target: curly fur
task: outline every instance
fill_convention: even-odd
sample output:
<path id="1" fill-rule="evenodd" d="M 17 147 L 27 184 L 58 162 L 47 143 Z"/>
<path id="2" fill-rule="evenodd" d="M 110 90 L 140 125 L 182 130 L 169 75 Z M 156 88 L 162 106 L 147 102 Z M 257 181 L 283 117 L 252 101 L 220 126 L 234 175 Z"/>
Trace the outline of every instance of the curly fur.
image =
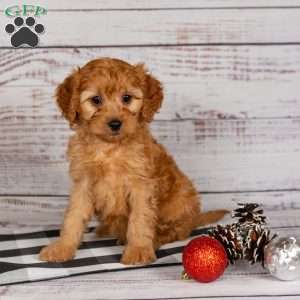
<path id="1" fill-rule="evenodd" d="M 66 211 L 60 237 L 57 241 L 42 249 L 40 256 L 42 260 L 59 262 L 72 259 L 79 245 L 85 228 L 92 216 L 98 216 L 100 224 L 96 231 L 99 236 L 112 235 L 117 237 L 120 244 L 126 244 L 121 262 L 125 264 L 144 264 L 156 260 L 155 250 L 166 243 L 187 238 L 195 227 L 219 220 L 228 211 L 222 210 L 200 213 L 200 203 L 198 194 L 191 182 L 179 169 L 173 159 L 162 146 L 155 141 L 149 130 L 149 124 L 162 104 L 163 94 L 161 83 L 145 70 L 143 65 L 131 65 L 118 59 L 102 58 L 90 62 L 80 69 L 76 70 L 58 86 L 56 94 L 57 104 L 75 132 L 69 141 L 68 156 L 70 163 L 70 173 L 73 183 L 69 204 Z M 116 135 L 107 125 L 109 121 L 116 118 L 123 122 L 120 130 Z M 121 102 L 124 94 L 131 94 L 131 103 Z M 101 96 L 102 101 L 99 106 L 92 102 L 93 96 Z"/>

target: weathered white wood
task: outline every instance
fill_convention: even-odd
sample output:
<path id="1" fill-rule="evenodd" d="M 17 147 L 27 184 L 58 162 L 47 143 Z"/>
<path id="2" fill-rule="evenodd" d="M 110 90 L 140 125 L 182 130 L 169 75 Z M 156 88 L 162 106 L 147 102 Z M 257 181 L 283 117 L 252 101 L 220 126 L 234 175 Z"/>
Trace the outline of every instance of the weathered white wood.
<path id="1" fill-rule="evenodd" d="M 71 68 L 97 56 L 115 56 L 134 62 L 145 61 L 166 87 L 166 104 L 152 127 L 156 136 L 174 155 L 179 164 L 195 181 L 200 191 L 219 191 L 299 189 L 300 183 L 299 165 L 300 105 L 299 95 L 300 49 L 299 45 L 255 47 L 243 46 L 133 47 L 133 45 L 179 44 L 268 43 L 300 43 L 298 29 L 300 22 L 300 0 L 250 1 L 227 0 L 147 1 L 88 0 L 60 1 L 33 0 L 30 4 L 39 4 L 50 9 L 48 15 L 38 20 L 46 26 L 46 32 L 41 38 L 41 46 L 92 46 L 127 45 L 131 47 L 84 49 L 0 50 L 0 194 L 67 194 L 69 184 L 64 153 L 67 139 L 70 133 L 65 123 L 59 118 L 51 96 L 54 86 L 64 78 Z M 193 299 L 300 299 L 299 282 L 281 282 L 271 278 L 258 266 L 239 265 L 230 268 L 220 280 L 205 286 L 197 283 L 180 281 L 181 267 L 173 267 L 92 275 L 18 286 L 0 287 L 0 299 L 75 299 L 130 299 L 180 298 Z M 202 196 L 205 210 L 224 207 L 234 208 L 237 201 L 263 202 L 272 228 L 282 235 L 300 234 L 300 191 L 284 192 L 206 194 Z M 2 196 L 0 200 L 0 232 L 14 228 L 35 229 L 60 225 L 67 197 L 54 197 Z M 0 36 L 0 46 L 9 46 L 9 37 L 4 34 Z M 5 6 L 12 5 L 11 1 L 3 0 L 0 9 L 2 14 Z M 3 17 L 0 21 L 1 28 L 11 19 Z"/>
<path id="2" fill-rule="evenodd" d="M 236 119 L 214 120 L 157 121 L 152 124 L 153 131 L 159 142 L 163 143 L 174 156 L 179 165 L 193 180 L 200 191 L 235 191 L 277 189 L 297 189 L 300 183 L 299 162 L 300 157 L 299 152 L 300 119 L 277 119 L 264 119 L 240 120 Z M 19 115 L 18 117 L 4 118 L 0 121 L 0 135 L 1 171 L 0 194 L 46 194 L 55 195 L 68 193 L 69 182 L 65 155 L 66 145 L 70 132 L 65 122 L 54 117 L 32 116 L 25 117 Z"/>
<path id="3" fill-rule="evenodd" d="M 187 298 L 200 299 L 221 299 L 226 298 L 241 300 L 246 296 L 249 297 L 245 299 L 266 299 L 262 296 L 278 300 L 273 295 L 300 295 L 299 282 L 284 282 L 271 278 L 260 266 L 250 266 L 246 263 L 233 267 L 231 266 L 219 280 L 208 284 L 201 284 L 193 281 L 189 282 L 180 280 L 182 266 L 167 267 L 156 269 L 130 270 L 122 272 L 115 272 L 91 275 L 31 284 L 0 287 L 1 295 L 1 300 L 15 299 L 38 300 L 42 298 L 48 300 L 55 298 L 55 300 L 63 300 L 67 297 L 74 300 L 82 299 L 83 294 L 85 299 L 178 299 L 183 299 Z"/>
<path id="4" fill-rule="evenodd" d="M 262 205 L 268 218 L 268 225 L 275 231 L 278 229 L 282 230 L 292 228 L 300 227 L 300 191 L 290 192 L 279 192 L 224 193 L 200 194 L 203 211 L 224 208 L 231 210 L 235 209 L 240 202 L 249 203 L 258 203 Z M 10 231 L 13 228 L 18 228 L 19 231 L 22 227 L 26 231 L 32 230 L 35 231 L 40 228 L 56 227 L 61 224 L 63 217 L 63 213 L 66 207 L 68 200 L 68 196 L 56 196 L 52 197 L 42 196 L 0 196 L 0 232 Z M 230 216 L 227 216 L 222 223 L 232 222 Z"/>
<path id="5" fill-rule="evenodd" d="M 0 84 L 4 85 L 25 86 L 23 85 L 38 86 L 60 83 L 76 66 L 82 66 L 89 61 L 101 57 L 114 57 L 122 59 L 134 64 L 144 62 L 151 72 L 164 82 L 181 83 L 199 83 L 211 80 L 224 80 L 242 82 L 264 83 L 273 82 L 291 82 L 299 78 L 300 66 L 300 45 L 287 45 L 285 46 L 209 46 L 205 47 L 197 46 L 157 47 L 133 47 L 130 51 L 127 47 L 113 48 L 103 48 L 45 49 L 37 49 L 1 50 L 0 55 L 1 62 L 0 69 Z"/>
<path id="6" fill-rule="evenodd" d="M 251 2 L 247 2 L 236 0 L 187 0 L 183 1 L 179 0 L 151 0 L 153 1 L 145 0 L 84 0 L 86 1 L 78 0 L 67 0 L 62 1 L 56 0 L 31 0 L 30 4 L 42 6 L 50 10 L 58 10 L 66 9 L 70 10 L 79 9 L 87 9 L 91 10 L 96 9 L 148 9 L 185 8 L 218 8 L 222 7 L 231 8 L 264 7 L 274 7 L 278 6 L 283 7 L 295 7 L 300 6 L 299 0 L 252 0 Z M 12 6 L 12 2 L 9 0 L 2 0 L 1 3 L 2 6 L 0 11 L 3 11 L 7 7 Z"/>
<path id="7" fill-rule="evenodd" d="M 224 299 L 257 299 L 264 300 L 272 298 L 277 300 L 290 299 L 283 296 L 292 295 L 292 299 L 296 299 L 300 293 L 299 281 L 289 282 L 282 282 L 271 277 L 260 265 L 250 266 L 246 263 L 239 263 L 234 266 L 230 266 L 219 280 L 205 285 L 191 281 L 180 281 L 182 266 L 177 266 L 154 269 L 131 270 L 120 272 L 112 272 L 61 279 L 14 286 L 0 287 L 1 300 L 14 299 L 24 299 L 37 300 L 42 298 L 46 300 L 50 299 L 63 300 L 67 298 L 75 300 L 82 299 L 83 294 L 86 299 L 183 299 Z M 300 192 L 266 192 L 262 193 L 236 193 L 203 195 L 204 210 L 225 207 L 231 209 L 236 207 L 236 202 L 258 202 L 263 204 L 268 218 L 268 223 L 274 232 L 276 231 L 281 235 L 294 235 L 300 238 L 300 219 L 298 218 L 300 210 Z M 26 230 L 25 224 L 36 227 L 35 218 L 39 219 L 40 214 L 48 214 L 48 219 L 56 222 L 57 218 L 53 209 L 57 208 L 59 212 L 62 208 L 61 202 L 65 202 L 66 198 L 32 197 L 0 197 L 0 204 L 5 203 L 6 216 L 13 222 L 9 224 L 10 230 L 14 227 L 19 228 L 20 224 Z M 2 206 L 1 205 L 0 218 L 6 217 Z M 31 208 L 37 209 L 35 213 L 28 215 Z M 13 211 L 19 214 L 19 219 L 14 218 Z M 8 230 L 1 226 L 0 232 L 2 233 Z M 22 211 L 24 222 L 20 222 Z M 228 217 L 226 222 L 233 222 Z M 49 205 L 45 205 L 48 201 L 52 201 Z M 41 223 L 42 226 L 48 223 Z"/>
<path id="8" fill-rule="evenodd" d="M 209 119 L 203 123 L 192 121 L 172 123 L 157 123 L 153 127 L 160 140 L 166 144 L 182 167 L 196 182 L 200 189 L 209 191 L 234 189 L 253 190 L 261 189 L 296 188 L 299 182 L 299 173 L 296 168 L 299 157 L 299 150 L 296 139 L 299 135 L 299 121 L 295 120 L 282 120 L 277 118 L 290 116 L 297 117 L 300 109 L 298 87 L 300 69 L 299 46 L 271 47 L 212 47 L 140 48 L 128 53 L 125 48 L 115 49 L 68 49 L 1 51 L 0 79 L 3 84 L 0 88 L 1 156 L 1 193 L 10 194 L 19 193 L 66 194 L 68 190 L 67 164 L 64 159 L 65 146 L 69 133 L 66 124 L 58 116 L 58 111 L 51 97 L 55 85 L 64 78 L 71 68 L 98 56 L 112 55 L 127 59 L 132 62 L 145 61 L 166 86 L 166 100 L 157 120 L 167 120 L 193 118 Z M 269 118 L 274 116 L 276 120 L 221 120 L 233 118 Z M 276 165 L 280 172 L 271 172 Z M 210 119 L 221 119 L 216 122 Z"/>
<path id="9" fill-rule="evenodd" d="M 300 9 L 290 9 L 250 9 L 240 10 L 238 14 L 233 10 L 213 10 L 204 14 L 202 9 L 186 10 L 182 9 L 179 14 L 177 10 L 138 10 L 133 16 L 132 11 L 103 11 L 99 10 L 83 11 L 79 10 L 73 11 L 60 11 L 49 13 L 38 20 L 45 25 L 46 31 L 40 39 L 40 47 L 75 46 L 88 46 L 157 45 L 196 44 L 259 43 L 282 43 L 299 42 L 299 36 L 296 29 L 300 23 Z M 0 37 L 0 46 L 5 47 L 11 47 L 8 34 L 3 33 Z M 11 19 L 3 17 L 0 21 L 0 27 L 4 28 Z"/>
<path id="10" fill-rule="evenodd" d="M 16 227 L 20 228 L 27 227 L 47 227 L 53 225 L 57 225 L 61 224 L 63 217 L 63 212 L 66 206 L 67 201 L 67 197 L 47 197 L 39 196 L 31 197 L 26 196 L 20 197 L 9 196 L 5 197 L 0 197 L 0 231 L 4 232 L 4 229 Z"/>
<path id="11" fill-rule="evenodd" d="M 165 91 L 165 101 L 159 113 L 155 116 L 155 120 L 163 120 L 202 119 L 242 119 L 265 118 L 281 118 L 296 117 L 300 116 L 300 96 L 298 92 L 298 85 L 296 81 L 290 84 L 282 82 L 276 86 L 272 83 L 268 84 L 264 83 L 255 83 L 251 82 L 243 83 L 227 81 L 225 83 L 213 81 L 204 86 L 206 84 L 187 84 L 167 83 L 164 85 Z M 11 86 L 0 89 L 0 118 L 5 119 L 30 118 L 59 118 L 61 114 L 55 104 L 54 95 L 55 86 L 44 86 L 40 87 L 34 86 L 16 87 Z M 225 91 L 221 86 L 226 86 Z"/>
<path id="12" fill-rule="evenodd" d="M 189 120 L 182 122 L 159 121 L 152 124 L 153 131 L 159 142 L 163 143 L 174 156 L 179 165 L 195 182 L 200 191 L 220 191 L 280 189 L 293 189 L 298 188 L 300 183 L 299 164 L 299 147 L 300 123 L 298 119 L 274 119 L 234 120 Z M 67 194 L 69 185 L 67 166 L 64 154 L 68 137 L 70 132 L 64 122 L 55 118 L 31 117 L 25 118 L 21 116 L 17 118 L 1 119 L 0 124 L 0 135 L 1 171 L 0 194 L 48 194 L 52 195 Z"/>
<path id="13" fill-rule="evenodd" d="M 88 61 L 97 57 L 112 56 L 127 60 L 133 63 L 144 61 L 154 75 L 164 83 L 166 96 L 161 112 L 156 118 L 167 120 L 179 118 L 251 118 L 300 116 L 299 76 L 300 72 L 300 46 L 241 47 L 231 46 L 222 47 L 186 47 L 134 48 L 129 51 L 125 48 L 103 49 L 98 48 L 90 49 L 81 49 L 13 50 L 1 50 L 0 59 L 3 63 L 0 66 L 0 115 L 8 117 L 18 114 L 23 116 L 32 115 L 53 115 L 56 111 L 52 98 L 55 86 L 65 78 L 75 66 L 81 66 Z"/>
<path id="14" fill-rule="evenodd" d="M 287 300 L 285 299 L 292 300 L 297 300 L 299 299 L 299 295 L 288 295 L 284 294 L 279 296 L 277 295 L 273 295 L 273 294 L 270 296 L 262 296 L 258 295 L 248 296 L 245 297 L 244 295 L 231 297 L 229 298 L 236 300 L 260 300 L 269 300 L 271 296 L 271 298 L 273 300 Z M 216 296 L 218 297 L 200 297 L 187 298 L 185 297 L 181 299 L 188 300 L 193 300 L 197 299 L 206 300 L 214 299 L 223 300 L 227 300 L 228 298 L 228 296 L 223 296 L 225 297 Z M 241 284 L 243 284 L 242 281 Z"/>
<path id="15" fill-rule="evenodd" d="M 281 295 L 300 295 L 299 281 L 289 282 L 280 281 L 270 277 L 260 265 L 250 266 L 246 263 L 240 263 L 235 266 L 230 266 L 219 280 L 205 285 L 192 281 L 183 281 L 179 279 L 182 271 L 182 266 L 166 267 L 155 269 L 129 270 L 121 272 L 111 272 L 50 281 L 31 284 L 0 287 L 2 294 L 1 300 L 14 299 L 24 299 L 37 300 L 42 298 L 46 300 L 55 298 L 57 300 L 65 300 L 67 295 L 70 299 L 79 300 L 84 295 L 85 299 L 182 299 L 186 298 L 207 299 L 221 299 L 222 296 L 233 299 L 244 299 L 245 295 L 252 299 L 259 299 L 257 295 L 266 296 Z"/>

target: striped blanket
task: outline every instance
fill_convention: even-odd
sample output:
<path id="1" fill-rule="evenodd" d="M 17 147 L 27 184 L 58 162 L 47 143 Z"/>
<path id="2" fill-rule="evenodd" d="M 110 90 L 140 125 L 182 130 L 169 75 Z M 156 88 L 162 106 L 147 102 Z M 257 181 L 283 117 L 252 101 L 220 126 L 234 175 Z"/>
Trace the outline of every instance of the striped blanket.
<path id="1" fill-rule="evenodd" d="M 116 240 L 111 238 L 101 239 L 97 238 L 94 232 L 94 228 L 89 228 L 85 234 L 84 239 L 74 259 L 70 261 L 62 263 L 53 263 L 43 262 L 38 259 L 38 254 L 42 247 L 46 245 L 51 241 L 57 238 L 59 234 L 59 230 L 49 230 L 33 232 L 15 232 L 11 234 L 0 234 L 0 285 L 4 285 L 29 282 L 79 275 L 137 268 L 168 266 L 181 264 L 181 253 L 188 240 L 166 244 L 157 251 L 157 261 L 148 266 L 129 266 L 119 263 L 122 254 L 123 246 L 116 245 Z M 203 228 L 194 230 L 190 238 L 199 235 L 207 233 L 208 228 Z"/>

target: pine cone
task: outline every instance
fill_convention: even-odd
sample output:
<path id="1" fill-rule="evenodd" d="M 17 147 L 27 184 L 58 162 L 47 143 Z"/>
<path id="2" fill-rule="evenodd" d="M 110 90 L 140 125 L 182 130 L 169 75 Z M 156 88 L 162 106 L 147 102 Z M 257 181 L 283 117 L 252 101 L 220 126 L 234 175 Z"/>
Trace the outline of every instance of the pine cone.
<path id="1" fill-rule="evenodd" d="M 264 263 L 264 249 L 267 244 L 276 237 L 276 235 L 270 236 L 270 230 L 266 229 L 265 230 L 266 218 L 263 214 L 263 209 L 258 204 L 252 203 L 244 203 L 246 204 L 239 203 L 239 208 L 233 211 L 232 217 L 237 219 L 237 221 L 230 225 L 223 226 L 219 225 L 211 230 L 209 234 L 216 239 L 221 242 L 225 249 L 229 260 L 231 264 L 234 264 L 236 260 L 246 258 L 252 264 L 259 262 Z"/>
<path id="2" fill-rule="evenodd" d="M 243 258 L 243 247 L 242 242 L 238 233 L 232 225 L 220 226 L 222 225 L 216 225 L 218 226 L 208 233 L 220 242 L 222 243 L 227 254 L 227 256 L 231 264 L 234 264 L 236 260 Z"/>
<path id="3" fill-rule="evenodd" d="M 264 267 L 264 249 L 267 244 L 277 236 L 276 234 L 271 237 L 270 236 L 270 230 L 262 228 L 260 225 L 256 225 L 249 229 L 247 237 L 245 241 L 244 248 L 244 257 L 252 264 L 256 263 L 257 262 L 261 262 Z"/>
<path id="4" fill-rule="evenodd" d="M 258 204 L 252 203 L 239 203 L 237 204 L 241 207 L 236 209 L 235 209 L 232 214 L 233 219 L 234 218 L 238 218 L 238 222 L 240 226 L 246 228 L 250 226 L 253 226 L 253 224 L 258 224 L 262 225 L 266 224 L 266 218 L 263 214 L 263 210 Z"/>

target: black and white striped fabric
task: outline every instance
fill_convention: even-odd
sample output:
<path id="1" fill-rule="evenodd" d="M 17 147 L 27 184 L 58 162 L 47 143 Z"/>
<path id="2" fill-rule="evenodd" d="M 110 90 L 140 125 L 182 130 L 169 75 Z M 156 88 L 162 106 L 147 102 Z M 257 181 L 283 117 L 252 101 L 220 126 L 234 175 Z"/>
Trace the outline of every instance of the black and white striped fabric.
<path id="1" fill-rule="evenodd" d="M 51 241 L 57 238 L 59 234 L 59 230 L 49 230 L 34 232 L 15 232 L 11 234 L 0 234 L 0 285 L 4 285 L 29 282 L 58 278 L 78 275 L 120 270 L 125 270 L 130 268 L 153 267 L 165 266 L 181 264 L 181 255 L 183 247 L 188 241 L 188 240 L 167 244 L 157 251 L 157 261 L 150 265 L 146 266 L 127 266 L 119 263 L 123 249 L 123 246 L 116 245 L 116 240 L 111 238 L 101 239 L 97 238 L 94 232 L 94 228 L 89 228 L 88 232 L 84 234 L 84 239 L 74 259 L 70 261 L 62 263 L 53 263 L 43 262 L 38 259 L 38 254 L 42 247 L 46 245 Z M 203 228 L 194 230 L 190 239 L 195 236 L 207 233 L 208 228 Z"/>

